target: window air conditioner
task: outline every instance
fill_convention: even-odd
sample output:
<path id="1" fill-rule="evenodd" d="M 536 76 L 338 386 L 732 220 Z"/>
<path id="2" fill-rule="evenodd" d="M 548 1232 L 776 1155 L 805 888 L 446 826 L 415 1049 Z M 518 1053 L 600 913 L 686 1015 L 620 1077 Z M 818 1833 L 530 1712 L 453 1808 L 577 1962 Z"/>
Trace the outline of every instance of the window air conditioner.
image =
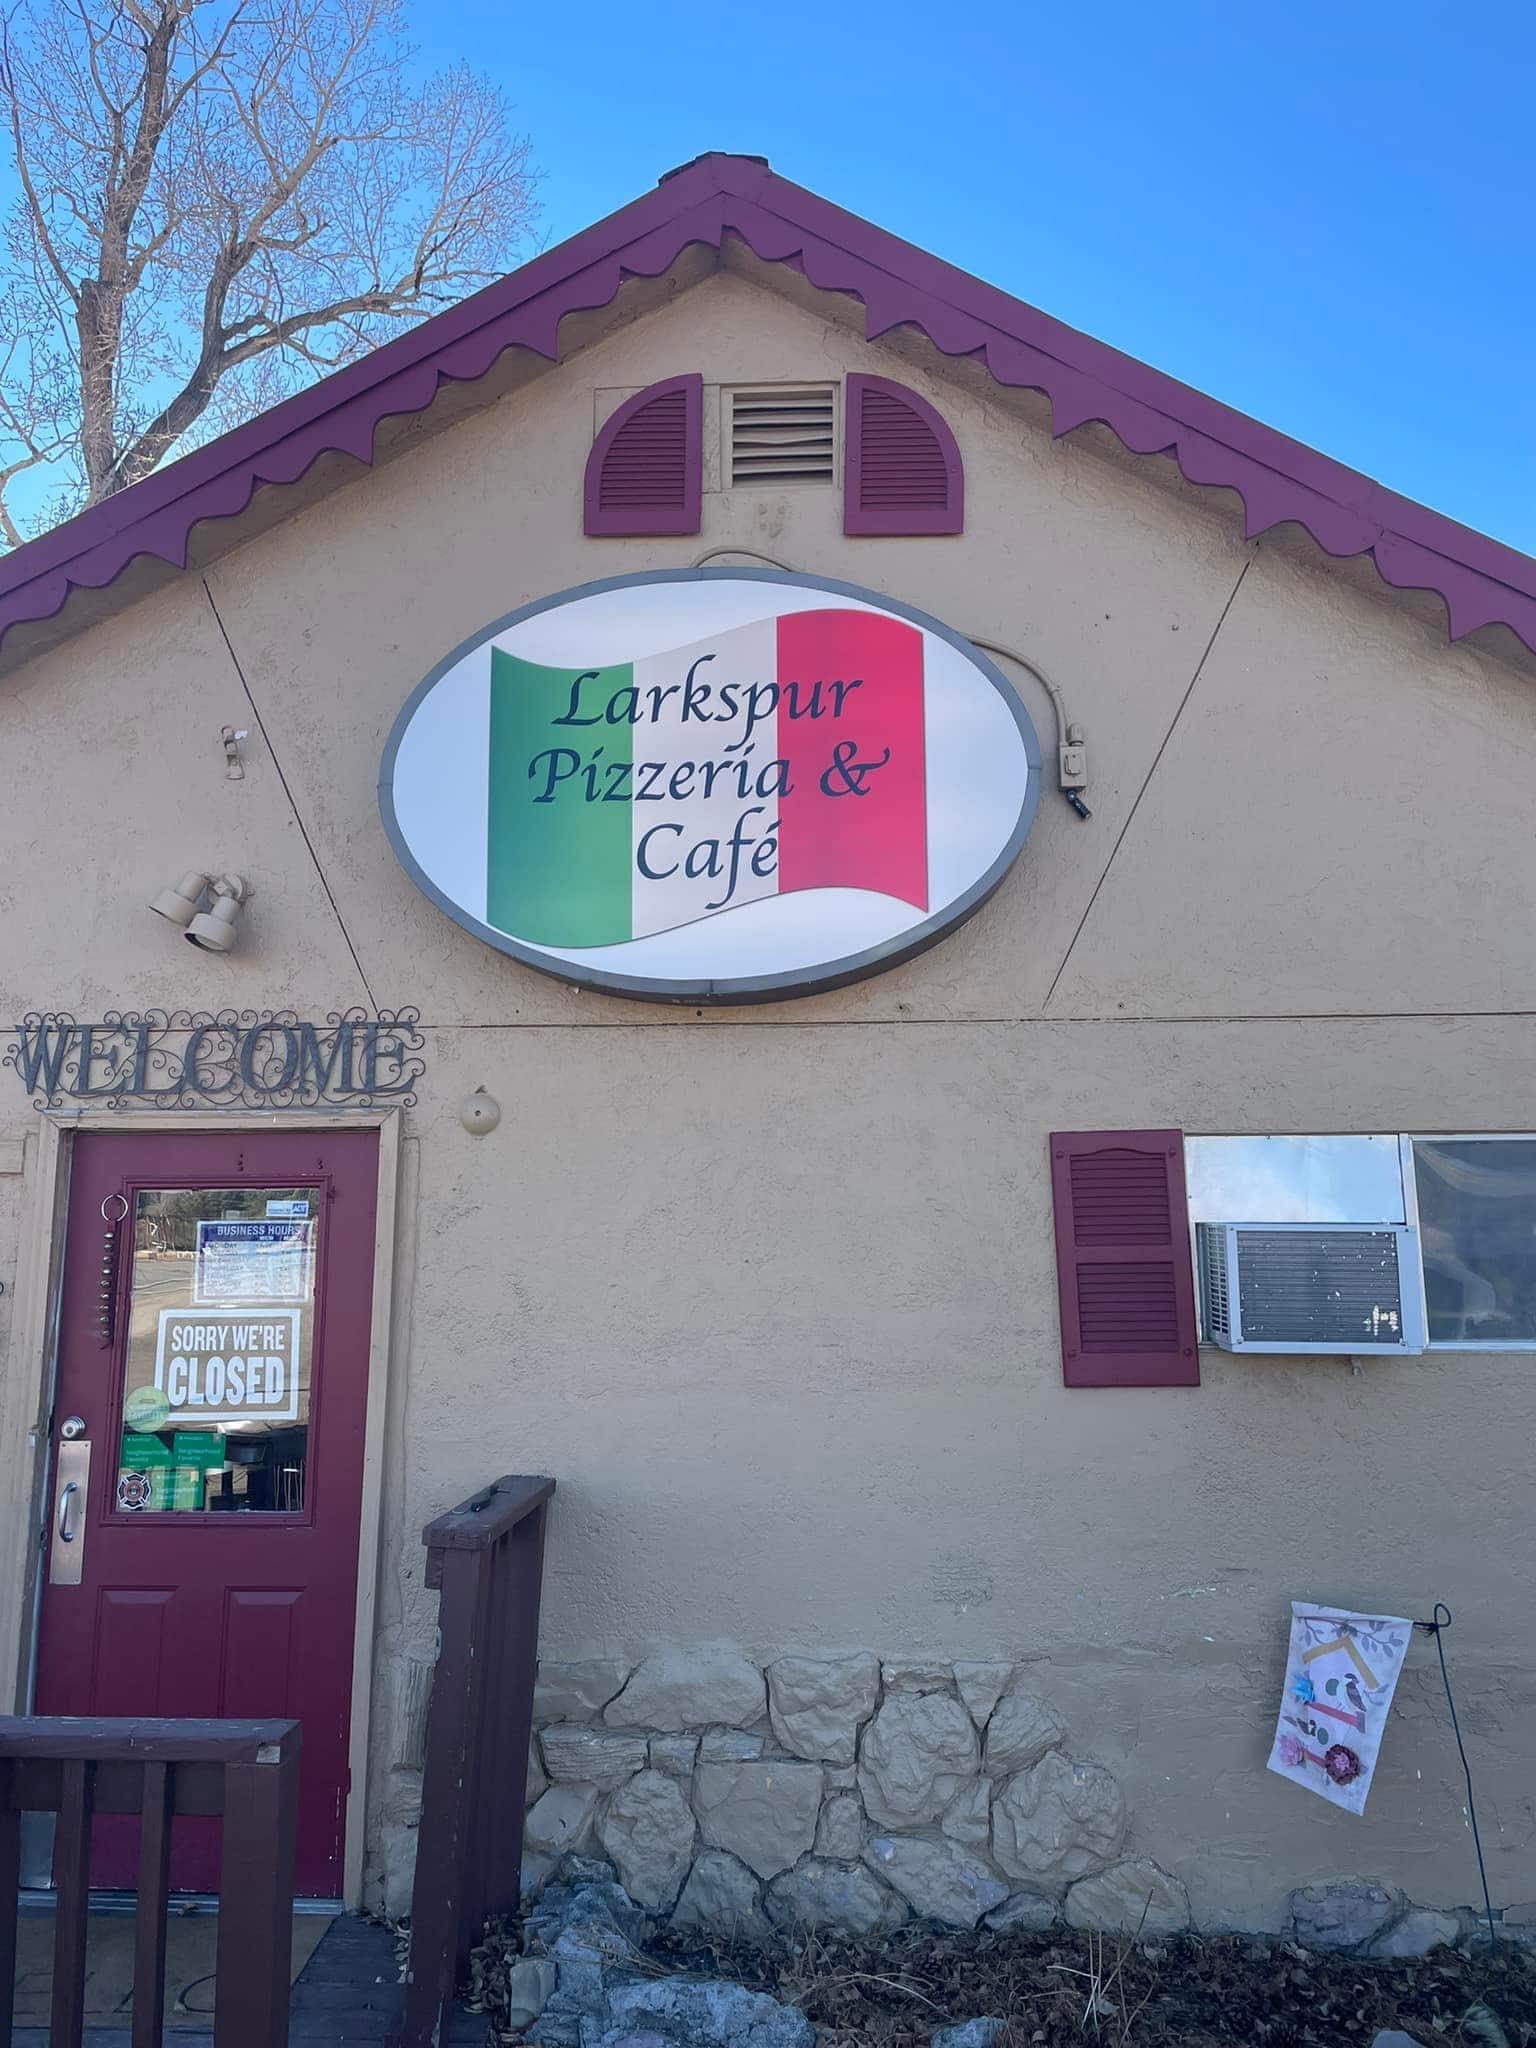
<path id="1" fill-rule="evenodd" d="M 1424 1347 L 1422 1300 L 1416 1232 L 1406 1225 L 1201 1223 L 1196 1226 L 1203 1327 L 1206 1340 L 1233 1352 L 1348 1354 L 1420 1352 Z"/>

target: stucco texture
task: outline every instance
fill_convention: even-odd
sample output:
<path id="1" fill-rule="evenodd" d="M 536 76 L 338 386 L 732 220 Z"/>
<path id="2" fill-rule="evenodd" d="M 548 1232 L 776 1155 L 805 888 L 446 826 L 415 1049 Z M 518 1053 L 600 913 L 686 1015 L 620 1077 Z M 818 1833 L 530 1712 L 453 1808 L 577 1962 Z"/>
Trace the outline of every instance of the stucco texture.
<path id="1" fill-rule="evenodd" d="M 1377 1872 L 1431 1905 L 1469 1901 L 1477 1888 L 1458 1766 L 1427 1646 L 1414 1648 L 1365 1820 L 1349 1819 L 1264 1772 L 1292 1596 L 1419 1616 L 1446 1599 L 1495 1899 L 1536 1896 L 1528 1449 L 1536 1419 L 1536 1369 L 1528 1355 L 1436 1355 L 1390 1363 L 1203 1356 L 1200 1389 L 1068 1393 L 1061 1387 L 1045 1134 L 1051 1129 L 1175 1125 L 1192 1132 L 1536 1128 L 1528 1048 L 1532 681 L 1310 559 L 1244 542 L 1230 512 L 1137 462 L 1041 436 L 1025 404 L 892 358 L 815 313 L 724 272 L 225 557 L 0 681 L 0 742 L 16 796 L 0 828 L 11 883 L 0 1005 L 95 1016 L 110 1006 L 420 1006 L 428 1071 L 409 1119 L 382 1568 L 374 1842 L 409 1809 L 399 1718 L 401 1654 L 431 1641 L 419 1525 L 504 1470 L 556 1475 L 543 1642 L 555 1657 L 729 1638 L 762 1655 L 842 1649 L 1014 1660 L 1127 1789 L 1131 1845 L 1183 1879 L 1201 1922 L 1276 1926 L 1288 1886 L 1342 1868 Z M 1093 820 L 1080 823 L 1051 786 L 1017 869 L 974 921 L 921 959 L 844 992 L 729 1014 L 656 1009 L 568 990 L 479 946 L 412 889 L 380 830 L 374 794 L 383 739 L 414 682 L 468 633 L 541 594 L 732 544 L 891 594 L 1044 664 L 1089 734 Z M 846 541 L 837 490 L 709 492 L 697 541 L 587 542 L 579 483 L 596 416 L 618 391 L 696 368 L 710 385 L 895 370 L 942 406 L 967 463 L 967 533 L 956 540 Z M 139 907 L 185 866 L 233 867 L 254 883 L 246 943 L 228 962 L 197 954 Z M 495 1134 L 468 1137 L 456 1106 L 477 1085 L 504 1105 Z M 226 782 L 219 726 L 251 726 L 245 781 Z M 5 1075 L 0 1131 L 29 1127 L 15 1076 Z M 1049 756 L 1054 738 L 1044 694 L 1018 679 Z M 10 1399 L 36 1401 L 37 1360 L 15 1361 Z"/>

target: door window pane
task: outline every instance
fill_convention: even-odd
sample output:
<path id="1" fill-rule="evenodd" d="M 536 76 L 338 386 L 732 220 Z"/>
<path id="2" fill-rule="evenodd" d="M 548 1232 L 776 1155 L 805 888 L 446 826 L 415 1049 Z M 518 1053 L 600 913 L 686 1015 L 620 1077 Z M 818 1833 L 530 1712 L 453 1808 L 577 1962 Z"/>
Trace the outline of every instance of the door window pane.
<path id="1" fill-rule="evenodd" d="M 1536 1344 L 1536 1139 L 1413 1141 L 1430 1343 L 1444 1345 L 1491 1343 Z"/>
<path id="2" fill-rule="evenodd" d="M 311 1382 L 319 1205 L 315 1190 L 292 1187 L 140 1190 L 135 1200 L 116 1508 L 136 1512 L 299 1512 L 304 1506 Z"/>

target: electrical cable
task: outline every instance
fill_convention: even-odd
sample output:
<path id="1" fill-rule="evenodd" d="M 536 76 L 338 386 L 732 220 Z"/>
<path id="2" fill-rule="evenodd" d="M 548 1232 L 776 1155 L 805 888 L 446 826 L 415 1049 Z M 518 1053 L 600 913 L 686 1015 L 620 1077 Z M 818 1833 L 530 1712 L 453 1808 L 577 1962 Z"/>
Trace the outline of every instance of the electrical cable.
<path id="1" fill-rule="evenodd" d="M 971 644 L 983 651 L 1001 656 L 1014 662 L 1035 678 L 1050 695 L 1056 716 L 1058 744 L 1065 743 L 1070 722 L 1062 693 L 1058 685 L 1035 663 L 1010 647 L 970 634 Z"/>
<path id="2" fill-rule="evenodd" d="M 802 574 L 787 564 L 752 549 L 743 547 L 723 546 L 705 551 L 690 564 L 690 568 L 697 568 L 722 555 L 745 556 L 789 575 Z"/>
<path id="3" fill-rule="evenodd" d="M 1011 647 L 968 633 L 970 644 L 983 652 L 1002 657 L 1015 663 L 1035 679 L 1046 692 L 1051 702 L 1055 721 L 1058 752 L 1070 742 L 1077 745 L 1081 738 L 1080 730 L 1071 726 L 1062 690 L 1037 664 Z M 743 556 L 789 575 L 804 573 L 777 559 L 747 547 L 720 546 L 702 552 L 689 566 L 696 569 L 721 556 Z M 1086 819 L 1090 814 L 1077 788 L 1061 792 L 1081 818 Z"/>
<path id="4" fill-rule="evenodd" d="M 1467 1808 L 1482 1887 L 1491 1951 L 1496 1949 L 1497 1939 L 1479 1827 L 1476 1814 L 1471 1771 L 1461 1733 L 1443 1646 L 1442 1631 L 1452 1623 L 1452 1611 L 1442 1602 L 1436 1602 L 1431 1620 L 1418 1622 L 1417 1626 L 1434 1638 L 1452 1726 L 1462 1765 L 1467 1789 Z"/>

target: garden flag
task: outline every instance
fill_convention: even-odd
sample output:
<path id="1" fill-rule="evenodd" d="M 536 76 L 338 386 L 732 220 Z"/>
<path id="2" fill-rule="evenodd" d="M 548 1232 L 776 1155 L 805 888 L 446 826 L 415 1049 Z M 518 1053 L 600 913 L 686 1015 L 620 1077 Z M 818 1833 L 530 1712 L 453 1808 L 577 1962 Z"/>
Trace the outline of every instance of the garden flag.
<path id="1" fill-rule="evenodd" d="M 1394 1617 L 1372 1618 L 1293 1601 L 1286 1685 L 1268 1768 L 1352 1812 L 1363 1813 L 1386 1720 L 1413 1627 L 1412 1621 Z"/>

